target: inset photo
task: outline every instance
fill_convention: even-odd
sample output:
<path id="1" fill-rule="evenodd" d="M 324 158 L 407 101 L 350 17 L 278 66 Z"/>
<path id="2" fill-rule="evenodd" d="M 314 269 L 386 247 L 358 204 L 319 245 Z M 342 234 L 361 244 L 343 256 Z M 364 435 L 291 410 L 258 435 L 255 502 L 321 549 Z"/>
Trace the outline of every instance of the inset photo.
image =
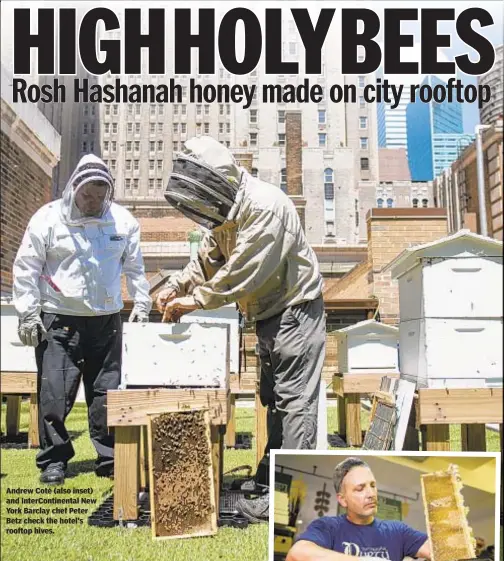
<path id="1" fill-rule="evenodd" d="M 455 455 L 441 452 L 422 455 L 415 453 L 377 455 L 369 452 L 353 453 L 279 450 L 272 452 L 271 473 L 274 489 L 270 505 L 270 561 L 334 561 L 346 559 L 330 553 L 338 553 L 370 561 L 381 559 L 392 561 L 423 559 L 431 561 L 455 561 L 479 559 L 493 561 L 499 559 L 502 548 L 502 524 L 500 516 L 500 455 L 496 453 L 460 454 Z"/>

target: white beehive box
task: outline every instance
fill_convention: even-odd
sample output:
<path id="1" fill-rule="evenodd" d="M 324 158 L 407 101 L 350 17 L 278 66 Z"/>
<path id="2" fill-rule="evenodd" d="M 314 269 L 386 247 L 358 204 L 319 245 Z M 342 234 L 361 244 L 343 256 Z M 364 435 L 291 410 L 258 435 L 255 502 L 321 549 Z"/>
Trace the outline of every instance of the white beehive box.
<path id="1" fill-rule="evenodd" d="M 455 234 L 429 243 L 410 248 L 401 253 L 387 268 L 392 270 L 392 277 L 398 279 L 400 310 L 400 355 L 401 377 L 416 383 L 418 387 L 446 388 L 471 387 L 493 387 L 502 385 L 502 242 L 475 234 L 464 229 Z"/>
<path id="2" fill-rule="evenodd" d="M 121 387 L 137 386 L 150 387 L 206 387 L 225 388 L 229 387 L 229 326 L 225 324 L 219 325 L 200 324 L 138 323 L 124 322 L 123 327 L 123 345 Z"/>
<path id="3" fill-rule="evenodd" d="M 398 327 L 388 325 L 372 320 L 366 320 L 335 332 L 338 342 L 338 356 L 339 372 L 344 373 L 354 373 L 399 372 L 398 363 Z"/>
<path id="4" fill-rule="evenodd" d="M 34 347 L 24 346 L 19 339 L 17 331 L 18 327 L 18 318 L 14 306 L 9 299 L 1 299 L 1 341 L 0 370 L 3 372 L 37 372 L 35 357 Z"/>
<path id="5" fill-rule="evenodd" d="M 409 248 L 402 252 L 387 268 L 391 269 L 393 278 L 398 279 L 399 290 L 400 322 L 425 318 L 502 318 L 503 301 L 502 296 L 502 242 L 475 234 L 467 230 L 461 230 L 455 234 L 430 243 Z"/>
<path id="6" fill-rule="evenodd" d="M 230 373 L 238 373 L 239 367 L 239 354 L 240 350 L 239 331 L 239 313 L 235 305 L 229 305 L 213 310 L 205 310 L 199 309 L 185 315 L 180 318 L 181 323 L 225 324 L 229 325 L 230 333 Z"/>

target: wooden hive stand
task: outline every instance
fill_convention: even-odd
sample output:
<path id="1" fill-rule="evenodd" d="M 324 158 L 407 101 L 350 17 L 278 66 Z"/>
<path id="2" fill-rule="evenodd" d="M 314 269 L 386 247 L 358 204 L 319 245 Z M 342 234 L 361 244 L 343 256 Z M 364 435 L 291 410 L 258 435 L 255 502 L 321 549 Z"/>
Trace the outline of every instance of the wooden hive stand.
<path id="1" fill-rule="evenodd" d="M 138 520 L 138 495 L 140 488 L 147 488 L 148 474 L 147 434 L 148 415 L 152 414 L 191 409 L 208 409 L 211 427 L 212 459 L 216 505 L 219 505 L 223 466 L 223 451 L 224 435 L 229 419 L 231 393 L 229 389 L 133 389 L 111 390 L 107 392 L 107 425 L 114 428 L 115 436 L 114 497 L 113 516 L 115 520 Z"/>
<path id="2" fill-rule="evenodd" d="M 0 385 L 1 394 L 7 396 L 6 413 L 6 436 L 16 436 L 19 432 L 19 428 L 21 405 L 21 394 L 30 394 L 30 401 L 28 439 L 28 447 L 39 447 L 38 416 L 37 385 L 37 372 L 1 372 Z"/>
<path id="3" fill-rule="evenodd" d="M 486 434 L 485 425 L 489 423 L 500 424 L 500 438 L 502 446 L 503 400 L 503 388 L 491 388 L 439 389 L 425 388 L 418 390 L 418 397 L 415 401 L 417 409 L 416 413 L 417 425 L 421 430 L 424 450 L 431 451 L 450 451 L 450 445 L 449 424 L 460 424 L 462 432 L 462 451 L 486 451 Z"/>
<path id="4" fill-rule="evenodd" d="M 376 372 L 363 374 L 357 373 L 338 373 L 333 376 L 333 390 L 337 397 L 338 407 L 338 425 L 339 435 L 346 440 L 348 445 L 354 447 L 358 447 L 362 446 L 361 412 L 361 397 L 369 396 L 380 390 L 381 381 L 384 376 L 391 378 L 398 378 L 399 374 L 395 372 Z"/>

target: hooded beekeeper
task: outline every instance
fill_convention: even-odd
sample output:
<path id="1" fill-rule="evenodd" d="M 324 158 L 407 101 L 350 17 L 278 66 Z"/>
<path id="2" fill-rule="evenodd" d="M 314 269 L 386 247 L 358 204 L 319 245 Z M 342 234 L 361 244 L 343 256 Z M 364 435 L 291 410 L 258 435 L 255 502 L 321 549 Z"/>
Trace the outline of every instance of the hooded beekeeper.
<path id="1" fill-rule="evenodd" d="M 248 322 L 255 322 L 261 365 L 260 395 L 263 405 L 268 407 L 268 443 L 256 476 L 256 483 L 267 483 L 269 449 L 314 449 L 316 444 L 318 396 L 325 351 L 325 313 L 321 294 L 323 282 L 316 257 L 305 236 L 294 204 L 278 187 L 255 178 L 238 166 L 230 152 L 212 137 L 198 137 L 185 142 L 185 152 L 176 155 L 165 194 L 167 201 L 202 227 L 205 232 L 197 257 L 180 272 L 171 276 L 157 298 L 157 306 L 168 320 L 176 320 L 182 315 L 198 308 L 210 310 L 235 302 Z M 241 505 L 242 513 L 252 521 L 266 519 L 268 499 L 264 498 Z"/>
<path id="2" fill-rule="evenodd" d="M 75 453 L 64 423 L 73 406 L 81 379 L 85 388 L 90 436 L 97 453 L 95 471 L 98 476 L 111 476 L 113 472 L 114 440 L 107 428 L 106 413 L 106 391 L 118 388 L 120 381 L 122 338 L 120 311 L 123 306 L 121 295 L 121 273 L 125 274 L 129 293 L 135 303 L 129 320 L 147 322 L 152 304 L 140 249 L 139 224 L 130 212 L 114 202 L 114 181 L 105 163 L 95 155 L 86 155 L 81 160 L 67 183 L 62 198 L 44 205 L 31 218 L 14 262 L 13 271 L 13 291 L 14 303 L 19 319 L 19 338 L 23 344 L 35 347 L 38 375 L 37 387 L 40 440 L 40 450 L 36 458 L 36 464 L 42 472 L 40 479 L 43 483 L 60 484 L 64 482 L 66 466 Z"/>

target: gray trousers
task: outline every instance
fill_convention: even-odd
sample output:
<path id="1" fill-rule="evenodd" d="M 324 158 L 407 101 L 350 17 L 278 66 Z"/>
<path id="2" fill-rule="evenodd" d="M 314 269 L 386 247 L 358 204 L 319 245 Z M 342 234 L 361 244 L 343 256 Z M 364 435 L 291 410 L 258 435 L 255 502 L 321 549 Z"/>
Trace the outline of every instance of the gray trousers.
<path id="1" fill-rule="evenodd" d="M 88 409 L 88 420 L 90 436 L 97 454 L 96 467 L 112 466 L 114 459 L 114 435 L 108 430 L 106 404 L 107 390 L 117 389 L 120 381 L 122 342 L 122 327 L 119 313 L 110 315 L 91 317 L 80 317 L 42 313 L 42 320 L 47 331 L 47 339 L 38 345 L 35 350 L 38 370 L 38 380 L 37 387 L 39 407 L 39 418 L 40 450 L 36 458 L 37 467 L 43 470 L 51 464 L 60 463 L 66 465 L 74 455 L 71 437 L 65 426 L 65 421 L 74 404 L 81 379 L 83 381 Z"/>
<path id="2" fill-rule="evenodd" d="M 308 301 L 286 309 L 281 314 L 256 322 L 256 332 L 258 339 L 261 368 L 260 389 L 261 404 L 268 407 L 268 440 L 256 479 L 260 483 L 266 484 L 269 460 L 269 450 L 274 449 L 315 449 L 317 436 L 317 421 L 319 390 L 323 365 L 325 357 L 326 325 L 323 299 L 321 295 L 317 300 Z"/>

